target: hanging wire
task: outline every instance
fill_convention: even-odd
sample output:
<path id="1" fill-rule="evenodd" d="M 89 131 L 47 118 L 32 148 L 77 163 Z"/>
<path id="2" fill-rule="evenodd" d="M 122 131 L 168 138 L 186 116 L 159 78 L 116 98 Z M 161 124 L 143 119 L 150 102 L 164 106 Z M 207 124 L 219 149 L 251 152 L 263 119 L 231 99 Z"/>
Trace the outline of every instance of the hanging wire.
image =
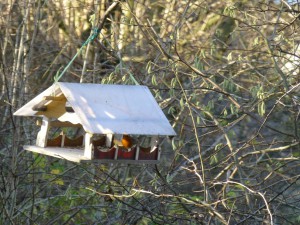
<path id="1" fill-rule="evenodd" d="M 76 58 L 82 51 L 84 47 L 88 45 L 88 43 L 89 43 L 95 40 L 99 34 L 100 32 L 101 31 L 97 28 L 95 28 L 94 27 L 93 32 L 88 38 L 82 45 L 80 48 L 70 61 L 61 73 L 59 75 L 59 70 L 56 76 L 54 77 L 54 81 L 55 83 L 58 82 L 68 69 L 72 64 L 73 62 Z"/>
<path id="2" fill-rule="evenodd" d="M 69 68 L 72 64 L 73 62 L 76 58 L 82 51 L 85 46 L 86 46 L 91 42 L 95 40 L 98 36 L 100 32 L 100 29 L 98 28 L 94 28 L 92 33 L 88 38 L 82 45 L 80 48 L 67 65 L 60 74 L 60 68 L 57 73 L 54 77 L 54 83 L 58 82 Z M 129 71 L 128 70 L 129 76 L 135 84 L 135 85 L 139 85 L 138 81 L 134 78 L 133 74 Z"/>

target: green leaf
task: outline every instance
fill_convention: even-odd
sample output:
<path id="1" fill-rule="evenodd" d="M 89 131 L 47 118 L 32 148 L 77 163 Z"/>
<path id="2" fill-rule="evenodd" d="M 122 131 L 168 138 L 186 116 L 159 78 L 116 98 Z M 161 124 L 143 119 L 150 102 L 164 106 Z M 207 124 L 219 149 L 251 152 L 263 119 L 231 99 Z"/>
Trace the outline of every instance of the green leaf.
<path id="1" fill-rule="evenodd" d="M 228 113 L 227 109 L 224 109 L 223 114 L 225 118 L 228 114 Z"/>
<path id="2" fill-rule="evenodd" d="M 152 71 L 151 61 L 149 61 L 146 66 L 147 73 L 150 74 Z"/>
<path id="3" fill-rule="evenodd" d="M 214 164 L 218 163 L 219 160 L 218 159 L 216 154 L 210 157 L 210 165 L 214 165 Z"/>
<path id="4" fill-rule="evenodd" d="M 154 74 L 152 77 L 152 83 L 153 85 L 157 85 L 156 76 Z"/>
<path id="5" fill-rule="evenodd" d="M 258 88 L 257 95 L 258 99 L 264 99 L 265 96 L 263 86 L 261 86 Z"/>
<path id="6" fill-rule="evenodd" d="M 168 110 L 168 114 L 172 114 L 171 115 L 175 113 L 175 109 L 172 105 Z"/>
<path id="7" fill-rule="evenodd" d="M 232 104 L 230 104 L 230 106 L 231 114 L 235 114 L 236 113 L 235 106 Z"/>
<path id="8" fill-rule="evenodd" d="M 95 18 L 95 14 L 92 14 L 89 18 L 89 22 L 91 23 L 92 27 L 94 26 Z"/>
<path id="9" fill-rule="evenodd" d="M 232 52 L 230 52 L 227 57 L 228 62 L 229 61 L 232 61 Z"/>
<path id="10" fill-rule="evenodd" d="M 216 151 L 221 150 L 219 149 L 223 148 L 224 144 L 223 146 L 223 143 L 220 143 L 216 145 L 215 148 Z"/>
<path id="11" fill-rule="evenodd" d="M 258 113 L 260 116 L 264 116 L 266 108 L 265 110 L 265 103 L 266 102 L 262 101 L 258 103 Z"/>
<path id="12" fill-rule="evenodd" d="M 259 44 L 259 37 L 256 37 L 253 42 L 253 46 L 255 46 Z"/>
<path id="13" fill-rule="evenodd" d="M 173 150 L 176 150 L 178 146 L 177 146 L 175 142 L 175 138 L 172 138 L 172 146 Z"/>
<path id="14" fill-rule="evenodd" d="M 299 158 L 300 156 L 300 152 L 298 151 L 299 152 L 294 152 L 292 153 L 293 157 L 295 157 Z"/>
<path id="15" fill-rule="evenodd" d="M 180 100 L 180 104 L 181 108 L 184 108 L 184 101 L 182 97 Z"/>
<path id="16" fill-rule="evenodd" d="M 200 52 L 200 56 L 203 58 L 206 58 L 205 50 L 201 50 Z"/>
<path id="17" fill-rule="evenodd" d="M 208 103 L 208 108 L 209 110 L 213 110 L 214 108 L 214 100 L 210 100 Z"/>
<path id="18" fill-rule="evenodd" d="M 196 122 L 198 126 L 201 122 L 201 119 L 198 115 L 196 118 Z"/>
<path id="19" fill-rule="evenodd" d="M 236 197 L 236 192 L 234 191 L 230 191 L 225 194 L 229 197 Z"/>
<path id="20" fill-rule="evenodd" d="M 201 71 L 205 70 L 204 69 L 204 66 L 199 58 L 200 57 L 196 57 L 194 61 L 194 64 L 197 69 Z"/>
<path id="21" fill-rule="evenodd" d="M 171 81 L 171 86 L 173 89 L 176 85 L 176 81 L 177 82 L 176 78 L 173 78 Z"/>

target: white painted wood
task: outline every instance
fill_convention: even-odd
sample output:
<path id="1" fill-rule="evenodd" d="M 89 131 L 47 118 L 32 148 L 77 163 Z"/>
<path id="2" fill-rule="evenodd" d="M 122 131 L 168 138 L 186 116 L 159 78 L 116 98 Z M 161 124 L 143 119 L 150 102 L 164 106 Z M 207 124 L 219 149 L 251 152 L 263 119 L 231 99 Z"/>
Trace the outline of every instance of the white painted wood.
<path id="1" fill-rule="evenodd" d="M 62 122 L 57 120 L 55 121 L 51 121 L 50 123 L 50 127 L 73 127 L 82 128 L 82 125 L 80 124 L 74 124 L 67 121 L 68 122 Z M 41 125 L 36 124 L 39 126 Z"/>
<path id="2" fill-rule="evenodd" d="M 59 121 L 64 122 L 69 122 L 73 124 L 80 124 L 81 122 L 81 121 L 77 115 L 78 114 L 67 112 L 66 112 L 58 118 Z"/>
<path id="3" fill-rule="evenodd" d="M 155 136 L 151 137 L 151 139 L 150 144 L 151 148 L 150 152 L 152 152 L 156 150 L 159 144 L 159 137 L 158 136 Z"/>
<path id="4" fill-rule="evenodd" d="M 161 148 L 162 147 L 158 146 L 158 155 L 157 160 L 160 160 L 161 154 Z"/>
<path id="5" fill-rule="evenodd" d="M 149 135 L 153 136 L 151 140 L 151 151 L 154 151 L 159 141 L 158 136 L 176 136 L 175 132 L 152 95 L 150 91 L 146 86 L 120 85 L 84 84 L 80 83 L 68 83 L 58 82 L 51 86 L 14 113 L 17 116 L 36 116 L 44 118 L 41 127 L 41 129 L 37 136 L 36 146 L 25 149 L 60 158 L 65 158 L 72 161 L 93 160 L 93 149 L 91 137 L 95 134 L 107 134 L 106 146 L 111 147 L 113 140 L 113 135 L 123 134 L 134 135 Z M 61 148 L 52 148 L 46 147 L 47 142 L 47 138 L 50 122 L 45 115 L 58 119 L 57 126 L 66 124 L 81 125 L 86 132 L 84 140 L 84 150 Z M 65 112 L 65 101 L 68 101 L 74 112 Z M 47 111 L 37 111 L 33 109 L 37 106 L 47 106 Z M 115 159 L 117 162 L 118 151 L 118 147 L 115 152 Z M 137 159 L 140 150 L 138 145 L 136 159 Z M 140 160 L 128 160 L 129 162 L 140 161 Z M 64 147 L 64 136 L 61 147 Z M 159 147 L 159 158 L 161 149 Z M 145 162 L 150 160 L 142 160 Z"/>
<path id="6" fill-rule="evenodd" d="M 175 133 L 147 87 L 146 86 L 126 85 L 110 85 L 90 84 L 68 83 L 60 83 L 61 89 L 72 106 L 74 110 L 81 120 L 85 130 L 91 133 L 98 133 L 103 134 L 112 133 L 123 134 L 168 135 L 175 135 Z"/>
<path id="7" fill-rule="evenodd" d="M 84 147 L 84 157 L 86 157 L 88 159 L 92 159 L 93 157 L 93 153 L 92 138 L 93 135 L 89 133 L 86 133 L 84 139 L 85 144 Z"/>
<path id="8" fill-rule="evenodd" d="M 107 134 L 106 137 L 106 147 L 110 148 L 112 146 L 113 138 L 113 134 Z"/>
<path id="9" fill-rule="evenodd" d="M 97 134 L 109 134 L 154 135 L 168 135 L 172 136 L 176 135 L 173 129 L 149 90 L 146 86 L 128 85 L 110 85 L 94 84 L 70 83 L 58 82 L 33 99 L 13 114 L 17 116 L 35 116 L 37 112 L 31 109 L 33 106 L 37 105 L 43 101 L 45 96 L 56 96 L 63 93 L 74 110 L 74 114 L 78 116 L 79 120 L 86 132 Z"/>
<path id="10" fill-rule="evenodd" d="M 26 150 L 42 154 L 58 158 L 69 160 L 75 162 L 79 162 L 82 160 L 92 160 L 84 156 L 84 150 L 67 148 L 53 147 L 48 147 L 44 148 L 44 147 L 35 146 L 25 145 L 24 148 Z"/>
<path id="11" fill-rule="evenodd" d="M 136 150 L 135 160 L 138 160 L 139 157 L 140 147 L 137 143 Z"/>
<path id="12" fill-rule="evenodd" d="M 84 159 L 79 162 L 95 163 L 108 164 L 122 164 L 124 165 L 135 164 L 139 165 L 144 164 L 159 164 L 160 162 L 161 161 L 155 160 L 128 160 L 122 159 L 122 160 L 104 159 L 100 160 L 98 159 L 90 160 L 86 160 Z"/>
<path id="13" fill-rule="evenodd" d="M 37 105 L 43 101 L 48 101 L 43 99 L 46 96 L 56 96 L 61 94 L 62 93 L 59 85 L 57 83 L 51 86 L 40 94 L 34 98 L 18 110 L 13 114 L 16 116 L 35 116 L 37 112 L 31 109 L 36 105 Z"/>
<path id="14" fill-rule="evenodd" d="M 60 96 L 45 96 L 44 95 L 43 100 L 52 101 L 64 101 L 65 99 L 66 98 L 62 95 Z"/>
<path id="15" fill-rule="evenodd" d="M 47 117 L 43 117 L 41 128 L 37 135 L 36 144 L 37 146 L 42 147 L 46 147 L 47 143 L 48 133 L 50 121 L 49 120 Z"/>
<path id="16" fill-rule="evenodd" d="M 115 153 L 114 160 L 117 160 L 119 148 L 117 145 Z"/>
<path id="17" fill-rule="evenodd" d="M 50 156 L 75 162 L 100 163 L 111 163 L 138 164 L 157 164 L 160 162 L 157 160 L 121 160 L 111 159 L 113 160 L 105 159 L 101 160 L 97 159 L 89 159 L 84 156 L 84 150 L 67 148 L 53 147 L 47 147 L 45 148 L 32 145 L 25 145 L 24 148 L 26 150 L 37 153 Z"/>
<path id="18" fill-rule="evenodd" d="M 42 126 L 42 120 L 38 119 L 36 121 L 36 126 Z"/>
<path id="19" fill-rule="evenodd" d="M 60 135 L 62 136 L 61 145 L 61 147 L 64 147 L 65 137 L 65 135 L 63 131 L 62 131 Z"/>

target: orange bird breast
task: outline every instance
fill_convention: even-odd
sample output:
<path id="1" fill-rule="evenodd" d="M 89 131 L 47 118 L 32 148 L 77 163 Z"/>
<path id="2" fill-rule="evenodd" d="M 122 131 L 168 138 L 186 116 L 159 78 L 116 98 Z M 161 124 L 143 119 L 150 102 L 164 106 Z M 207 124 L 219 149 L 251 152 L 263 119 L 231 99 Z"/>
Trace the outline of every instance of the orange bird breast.
<path id="1" fill-rule="evenodd" d="M 132 147 L 132 141 L 129 135 L 123 135 L 123 137 L 121 141 L 123 146 L 126 148 L 128 148 Z"/>

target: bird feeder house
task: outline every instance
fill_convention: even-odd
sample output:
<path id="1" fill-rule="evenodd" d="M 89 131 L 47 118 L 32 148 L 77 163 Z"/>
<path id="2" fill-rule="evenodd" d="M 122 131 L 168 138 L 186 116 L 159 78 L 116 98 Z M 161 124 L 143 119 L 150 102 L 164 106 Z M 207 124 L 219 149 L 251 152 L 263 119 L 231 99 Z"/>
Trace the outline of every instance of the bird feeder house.
<path id="1" fill-rule="evenodd" d="M 30 151 L 76 162 L 87 161 L 107 162 L 140 163 L 157 163 L 160 158 L 162 142 L 166 136 L 174 136 L 176 134 L 149 90 L 146 86 L 89 84 L 57 82 L 30 101 L 14 113 L 15 116 L 32 116 L 39 117 L 37 124 L 40 126 L 40 131 L 38 132 L 35 145 L 25 145 L 24 149 Z"/>

